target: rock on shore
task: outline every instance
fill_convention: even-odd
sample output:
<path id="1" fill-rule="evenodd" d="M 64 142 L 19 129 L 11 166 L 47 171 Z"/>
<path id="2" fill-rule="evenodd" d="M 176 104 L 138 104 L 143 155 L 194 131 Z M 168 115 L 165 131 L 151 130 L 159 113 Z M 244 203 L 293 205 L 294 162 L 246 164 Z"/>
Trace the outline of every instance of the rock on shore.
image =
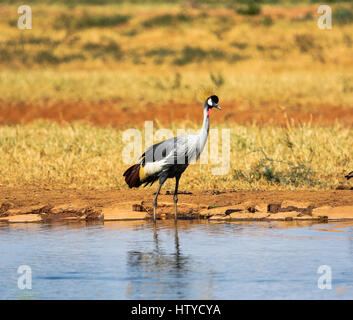
<path id="1" fill-rule="evenodd" d="M 206 219 L 212 221 L 284 221 L 303 220 L 324 222 L 342 220 L 353 220 L 353 206 L 338 206 L 334 207 L 328 206 L 315 207 L 309 202 L 304 202 L 288 201 L 286 200 L 278 203 L 260 202 L 245 202 L 234 205 L 220 206 L 213 206 L 199 205 L 181 202 L 178 206 L 179 212 L 179 218 L 188 219 Z M 0 207 L 0 222 L 9 223 L 25 223 L 40 222 L 63 221 L 94 221 L 145 220 L 152 219 L 153 208 L 150 204 L 146 204 L 143 200 L 139 203 L 131 201 L 127 201 L 99 207 L 86 206 L 84 202 L 58 205 L 54 206 L 49 204 L 15 208 L 13 204 L 6 202 L 2 203 Z M 174 218 L 174 206 L 173 202 L 159 202 L 157 219 L 169 219 Z"/>

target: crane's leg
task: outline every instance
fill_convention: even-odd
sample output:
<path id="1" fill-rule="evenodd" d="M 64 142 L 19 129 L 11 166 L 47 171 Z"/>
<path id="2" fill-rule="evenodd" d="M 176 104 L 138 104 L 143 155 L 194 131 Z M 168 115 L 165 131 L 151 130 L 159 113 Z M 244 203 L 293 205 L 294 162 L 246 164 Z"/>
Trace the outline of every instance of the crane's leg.
<path id="1" fill-rule="evenodd" d="M 153 203 L 153 217 L 155 223 L 156 221 L 156 214 L 157 202 L 158 196 L 160 192 L 162 186 L 166 180 L 166 178 L 161 178 L 159 181 L 159 186 L 155 197 Z"/>
<path id="2" fill-rule="evenodd" d="M 173 200 L 174 198 L 174 206 L 175 220 L 177 220 L 177 211 L 178 195 L 178 188 L 179 184 L 180 176 L 176 176 L 176 181 L 174 195 Z"/>

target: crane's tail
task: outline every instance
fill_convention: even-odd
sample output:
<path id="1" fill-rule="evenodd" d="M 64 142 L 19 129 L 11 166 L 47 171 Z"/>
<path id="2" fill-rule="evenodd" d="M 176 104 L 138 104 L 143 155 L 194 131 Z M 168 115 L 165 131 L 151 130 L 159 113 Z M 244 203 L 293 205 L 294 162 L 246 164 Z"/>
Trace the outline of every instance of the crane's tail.
<path id="1" fill-rule="evenodd" d="M 127 169 L 123 175 L 125 178 L 126 183 L 128 184 L 129 188 L 133 188 L 134 187 L 138 188 L 141 184 L 139 172 L 140 172 L 140 164 L 136 164 Z"/>

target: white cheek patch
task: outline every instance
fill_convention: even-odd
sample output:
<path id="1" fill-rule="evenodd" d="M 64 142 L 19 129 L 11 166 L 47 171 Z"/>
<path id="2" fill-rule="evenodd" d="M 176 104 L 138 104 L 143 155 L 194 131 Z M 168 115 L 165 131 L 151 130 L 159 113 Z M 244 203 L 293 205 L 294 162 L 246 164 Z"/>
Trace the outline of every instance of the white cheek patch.
<path id="1" fill-rule="evenodd" d="M 210 97 L 207 102 L 208 106 L 212 107 L 212 103 L 213 105 L 212 100 Z"/>

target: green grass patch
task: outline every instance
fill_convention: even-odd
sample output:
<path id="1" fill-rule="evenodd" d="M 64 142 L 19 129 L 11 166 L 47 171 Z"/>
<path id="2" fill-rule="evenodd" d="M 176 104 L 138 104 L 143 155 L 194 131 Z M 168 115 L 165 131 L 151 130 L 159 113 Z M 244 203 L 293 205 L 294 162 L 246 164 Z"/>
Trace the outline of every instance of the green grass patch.
<path id="1" fill-rule="evenodd" d="M 183 14 L 184 13 L 180 13 L 176 15 L 168 14 L 160 15 L 156 16 L 144 21 L 141 25 L 146 28 L 159 27 L 176 25 L 179 23 L 185 23 L 190 22 L 194 19 L 189 15 Z"/>
<path id="2" fill-rule="evenodd" d="M 86 43 L 83 45 L 83 49 L 88 52 L 94 58 L 100 58 L 106 56 L 110 56 L 114 58 L 116 60 L 121 60 L 123 56 L 123 52 L 120 45 L 114 41 L 112 40 L 107 43 L 96 43 L 90 42 Z"/>
<path id="3" fill-rule="evenodd" d="M 246 3 L 239 5 L 236 7 L 236 11 L 238 14 L 245 15 L 259 15 L 261 12 L 261 7 L 259 3 L 261 1 L 246 1 Z"/>
<path id="4" fill-rule="evenodd" d="M 345 24 L 349 24 L 353 23 L 353 7 L 349 8 L 341 7 L 337 8 L 334 8 L 332 14 L 332 20 L 333 24 L 337 23 L 338 24 L 344 25 Z"/>
<path id="5" fill-rule="evenodd" d="M 180 56 L 175 59 L 174 60 L 174 64 L 182 66 L 190 63 L 197 62 L 201 62 L 207 59 L 208 60 L 219 60 L 223 59 L 227 56 L 226 55 L 223 51 L 216 49 L 210 48 L 212 49 L 205 50 L 199 47 L 197 47 L 185 46 L 182 51 L 180 55 Z"/>
<path id="6" fill-rule="evenodd" d="M 112 27 L 127 23 L 131 17 L 127 15 L 123 15 L 117 14 L 112 16 L 92 15 L 85 14 L 81 16 L 77 16 L 70 14 L 65 13 L 56 18 L 54 24 L 54 28 L 63 29 L 74 30 L 79 29 L 77 30 L 97 27 L 99 28 Z"/>

